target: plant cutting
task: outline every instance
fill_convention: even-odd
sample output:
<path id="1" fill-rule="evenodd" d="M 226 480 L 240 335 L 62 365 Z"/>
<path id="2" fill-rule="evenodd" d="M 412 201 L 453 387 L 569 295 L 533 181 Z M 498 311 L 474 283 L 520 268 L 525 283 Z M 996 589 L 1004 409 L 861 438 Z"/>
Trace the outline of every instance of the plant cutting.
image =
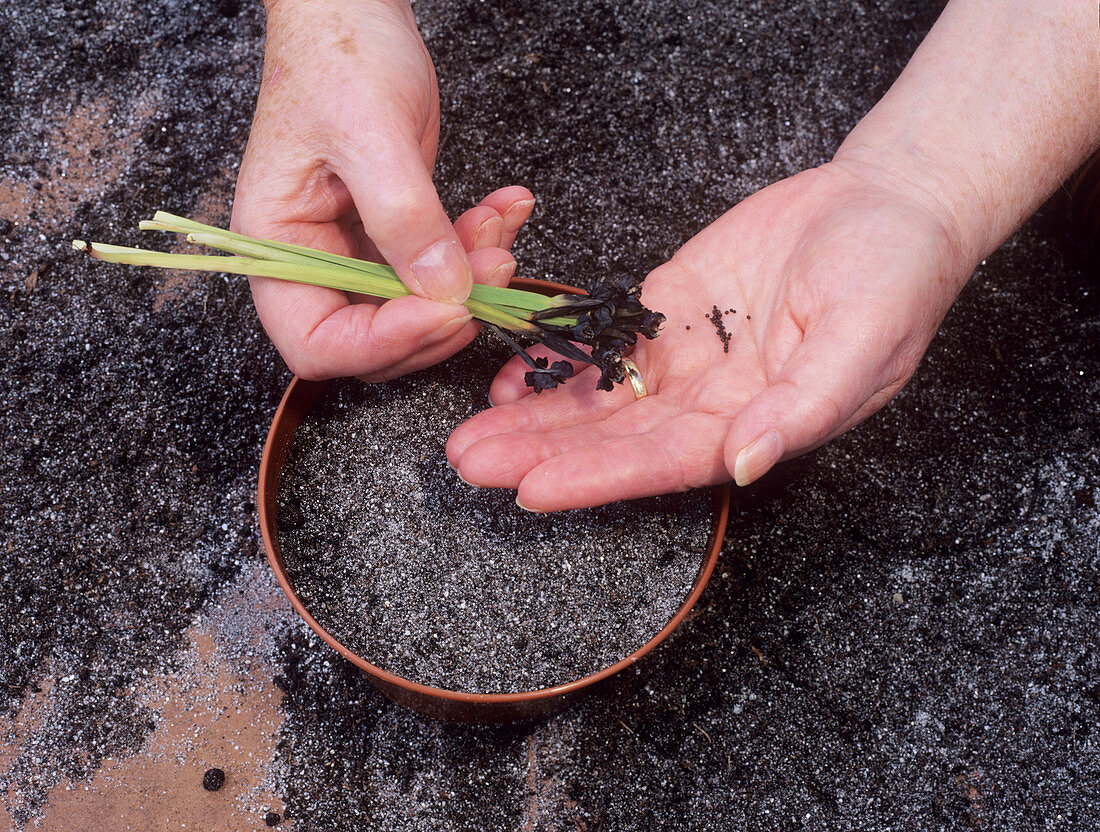
<path id="1" fill-rule="evenodd" d="M 599 282 L 589 295 L 545 295 L 524 290 L 475 284 L 465 304 L 472 316 L 483 323 L 527 363 L 526 383 L 537 393 L 565 382 L 575 371 L 570 361 L 594 365 L 602 371 L 596 388 L 608 391 L 626 378 L 622 353 L 637 342 L 638 336 L 654 339 L 666 317 L 642 305 L 640 283 L 629 276 Z M 390 299 L 412 294 L 389 266 L 277 241 L 256 239 L 160 211 L 150 220 L 140 222 L 139 229 L 183 233 L 189 242 L 224 252 L 231 256 L 182 254 L 74 240 L 73 247 L 103 261 L 123 264 L 268 277 Z M 532 357 L 520 342 L 519 337 L 542 343 L 566 359 L 550 363 L 546 357 Z"/>

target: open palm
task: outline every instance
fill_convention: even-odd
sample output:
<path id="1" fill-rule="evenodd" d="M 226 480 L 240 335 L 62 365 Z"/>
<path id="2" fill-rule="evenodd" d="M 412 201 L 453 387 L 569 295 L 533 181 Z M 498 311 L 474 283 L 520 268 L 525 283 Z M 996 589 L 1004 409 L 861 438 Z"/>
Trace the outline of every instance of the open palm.
<path id="1" fill-rule="evenodd" d="M 535 397 L 522 385 L 523 364 L 511 361 L 495 379 L 491 393 L 496 406 L 461 425 L 448 442 L 448 457 L 464 479 L 479 486 L 517 488 L 520 505 L 535 511 L 552 511 L 686 489 L 735 478 L 740 485 L 753 481 L 778 461 L 807 451 L 864 419 L 903 387 L 968 274 L 948 225 L 920 200 L 870 182 L 850 169 L 830 164 L 772 185 L 727 212 L 646 278 L 643 294 L 645 304 L 668 317 L 658 339 L 640 343 L 633 355 L 650 393 L 638 401 L 628 384 L 608 393 L 595 390 L 595 369 L 584 370 L 563 386 Z M 714 321 L 715 308 L 729 337 L 725 344 Z"/>

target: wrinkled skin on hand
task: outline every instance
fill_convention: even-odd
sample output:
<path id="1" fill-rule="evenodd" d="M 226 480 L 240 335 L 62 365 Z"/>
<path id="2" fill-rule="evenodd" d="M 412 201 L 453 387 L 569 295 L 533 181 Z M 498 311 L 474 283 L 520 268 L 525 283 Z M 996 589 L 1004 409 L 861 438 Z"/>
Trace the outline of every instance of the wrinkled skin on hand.
<path id="1" fill-rule="evenodd" d="M 250 138 L 238 180 L 232 228 L 252 236 L 282 240 L 391 264 L 416 295 L 384 303 L 327 289 L 260 278 L 250 278 L 256 309 L 272 340 L 294 373 L 311 379 L 355 375 L 371 380 L 390 378 L 445 359 L 470 341 L 479 329 L 462 305 L 473 280 L 503 286 L 516 266 L 507 250 L 534 205 L 530 192 L 517 186 L 496 191 L 452 225 L 439 201 L 430 176 L 438 144 L 439 108 L 435 72 L 407 4 L 378 0 L 352 4 L 330 0 L 307 2 L 278 2 L 269 7 L 264 75 Z"/>
<path id="2" fill-rule="evenodd" d="M 742 484 L 755 480 L 780 460 L 804 453 L 865 419 L 899 391 L 911 374 L 970 271 L 951 225 L 922 196 L 878 184 L 855 168 L 832 162 L 770 186 L 742 202 L 696 236 L 644 281 L 643 301 L 669 318 L 657 340 L 641 342 L 633 354 L 650 394 L 637 402 L 629 385 L 600 393 L 586 376 L 598 371 L 577 367 L 580 379 L 536 397 L 522 384 L 523 363 L 511 361 L 495 379 L 490 396 L 497 405 L 460 426 L 448 441 L 448 458 L 467 482 L 518 490 L 517 502 L 532 511 L 547 511 L 587 506 L 735 480 Z M 723 315 L 731 337 L 728 354 L 708 316 L 714 306 L 737 313 Z"/>

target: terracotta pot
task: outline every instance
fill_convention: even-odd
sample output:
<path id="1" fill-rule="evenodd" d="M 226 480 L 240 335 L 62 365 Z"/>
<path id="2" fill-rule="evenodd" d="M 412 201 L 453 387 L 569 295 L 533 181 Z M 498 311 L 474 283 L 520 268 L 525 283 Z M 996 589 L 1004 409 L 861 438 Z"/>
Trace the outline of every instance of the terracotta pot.
<path id="1" fill-rule="evenodd" d="M 478 724 L 494 724 L 530 721 L 546 717 L 563 710 L 598 683 L 631 666 L 663 641 L 683 620 L 701 595 L 713 571 L 723 539 L 729 511 L 729 485 L 714 488 L 714 511 L 706 555 L 690 593 L 674 617 L 643 646 L 611 666 L 598 672 L 563 685 L 533 691 L 504 694 L 476 694 L 451 691 L 423 685 L 390 673 L 372 664 L 345 647 L 315 620 L 296 593 L 283 564 L 276 520 L 276 500 L 280 474 L 296 429 L 326 388 L 329 382 L 310 382 L 295 377 L 288 387 L 276 412 L 264 447 L 259 476 L 259 519 L 268 560 L 280 584 L 294 608 L 317 634 L 340 654 L 364 671 L 372 683 L 395 702 L 426 715 L 444 720 Z M 577 293 L 576 289 L 553 283 L 515 278 L 511 285 L 550 294 Z"/>

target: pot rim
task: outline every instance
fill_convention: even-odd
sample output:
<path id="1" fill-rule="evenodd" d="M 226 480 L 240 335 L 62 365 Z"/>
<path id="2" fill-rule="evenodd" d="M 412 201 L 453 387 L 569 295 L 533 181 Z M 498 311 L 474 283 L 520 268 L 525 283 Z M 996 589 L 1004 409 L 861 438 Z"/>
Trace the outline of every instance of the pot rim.
<path id="1" fill-rule="evenodd" d="M 713 488 L 715 507 L 705 557 L 695 578 L 691 592 L 673 617 L 643 645 L 615 663 L 596 672 L 564 684 L 534 690 L 508 693 L 476 693 L 457 691 L 427 685 L 396 675 L 373 664 L 346 647 L 334 637 L 313 617 L 297 595 L 282 563 L 274 511 L 269 511 L 265 485 L 273 475 L 277 486 L 279 471 L 274 470 L 277 445 L 288 404 L 302 385 L 328 383 L 305 381 L 295 375 L 286 389 L 274 416 L 265 442 L 260 465 L 258 503 L 261 532 L 268 561 L 280 585 L 295 610 L 318 635 L 339 654 L 373 677 L 400 688 L 420 695 L 454 702 L 493 705 L 511 705 L 563 696 L 593 685 L 631 666 L 660 644 L 677 628 L 697 602 L 710 579 L 720 551 L 729 514 L 730 486 L 728 482 Z M 535 290 L 580 294 L 576 288 L 557 283 L 526 278 L 514 278 L 509 284 Z"/>

